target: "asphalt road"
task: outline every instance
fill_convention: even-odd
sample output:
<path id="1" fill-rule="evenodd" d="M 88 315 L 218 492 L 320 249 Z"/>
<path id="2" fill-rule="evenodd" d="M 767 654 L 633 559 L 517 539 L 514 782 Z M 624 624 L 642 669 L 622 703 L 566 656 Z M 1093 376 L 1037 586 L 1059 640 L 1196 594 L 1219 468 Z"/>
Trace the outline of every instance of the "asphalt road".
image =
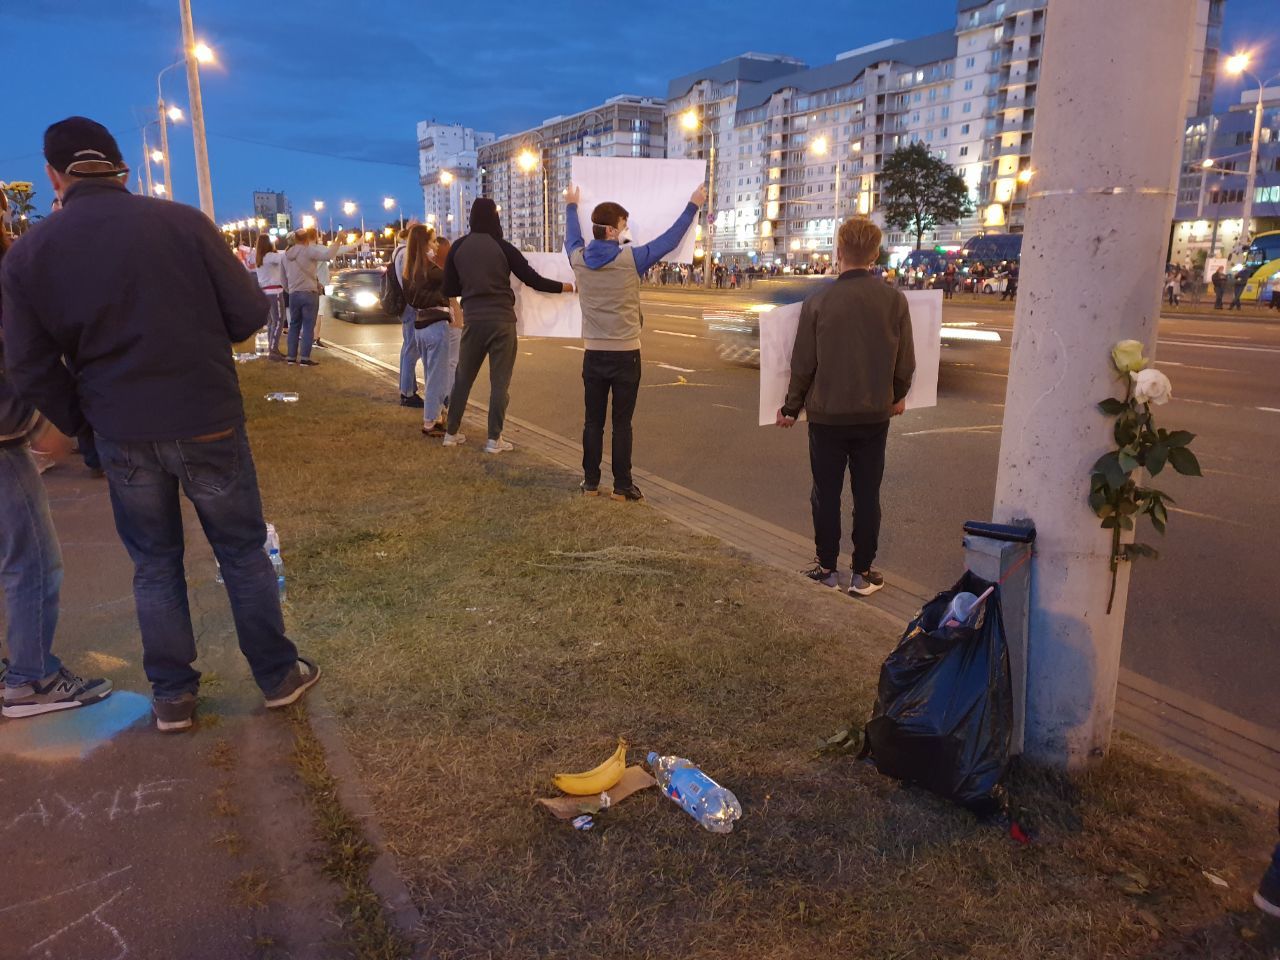
<path id="1" fill-rule="evenodd" d="M 1123 663 L 1128 668 L 1241 717 L 1280 731 L 1280 576 L 1276 550 L 1280 527 L 1280 323 L 1178 317 L 1161 320 L 1157 363 L 1174 381 L 1174 399 L 1159 411 L 1161 423 L 1198 434 L 1194 446 L 1206 474 L 1202 479 L 1163 476 L 1161 486 L 1178 501 L 1158 561 L 1137 563 L 1129 603 Z M 700 318 L 712 294 L 645 288 L 644 379 L 635 420 L 635 465 L 792 530 L 811 535 L 806 431 L 757 427 L 758 371 L 721 362 Z M 944 322 L 1000 333 L 1001 342 L 948 343 L 943 347 L 938 407 L 906 413 L 892 424 L 883 492 L 884 518 L 878 567 L 933 589 L 948 587 L 962 568 L 961 525 L 966 520 L 991 517 L 1013 321 L 1013 313 L 975 305 L 966 298 L 947 305 Z M 581 345 L 561 340 L 522 339 L 511 395 L 510 414 L 567 437 L 579 438 L 582 424 Z M 326 320 L 324 336 L 394 363 L 399 358 L 399 326 L 358 326 Z M 715 297 L 751 302 L 750 292 Z M 488 386 L 482 379 L 473 396 L 484 399 Z"/>

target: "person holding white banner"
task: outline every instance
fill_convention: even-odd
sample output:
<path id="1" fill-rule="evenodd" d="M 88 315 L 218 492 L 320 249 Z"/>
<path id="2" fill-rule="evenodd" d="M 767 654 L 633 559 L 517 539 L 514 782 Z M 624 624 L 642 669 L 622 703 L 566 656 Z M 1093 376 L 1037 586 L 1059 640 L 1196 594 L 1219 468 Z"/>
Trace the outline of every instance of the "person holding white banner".
<path id="1" fill-rule="evenodd" d="M 469 233 L 453 245 L 445 261 L 444 298 L 460 297 L 465 316 L 458 364 L 449 403 L 446 432 L 441 444 L 449 448 L 466 442 L 459 429 L 471 388 L 486 356 L 490 367 L 490 388 L 487 441 L 483 452 L 495 455 L 512 449 L 512 444 L 502 438 L 509 387 L 517 353 L 516 298 L 510 282 L 513 275 L 523 283 L 539 291 L 556 294 L 573 292 L 573 284 L 546 279 L 530 266 L 526 258 L 504 238 L 495 200 L 481 196 L 472 203 Z"/>
<path id="2" fill-rule="evenodd" d="M 612 469 L 614 478 L 612 500 L 639 501 L 644 498 L 632 477 L 632 421 L 641 379 L 640 337 L 643 323 L 640 300 L 640 278 L 681 243 L 708 194 L 704 185 L 698 185 L 685 208 L 670 228 L 647 244 L 631 247 L 628 229 L 629 212 L 616 202 L 596 204 L 591 215 L 593 238 L 589 245 L 585 244 L 580 230 L 577 207 L 581 190 L 572 185 L 566 193 L 566 251 L 573 269 L 581 303 L 584 346 L 583 376 L 585 397 L 582 494 L 595 497 L 599 492 L 605 414 L 612 394 Z"/>
<path id="3" fill-rule="evenodd" d="M 837 560 L 841 538 L 840 508 L 846 468 L 850 473 L 853 498 L 853 566 L 849 592 L 864 597 L 883 588 L 883 576 L 871 567 L 877 552 L 881 516 L 879 498 L 890 418 L 902 414 L 916 367 L 911 319 L 906 296 L 872 274 L 869 268 L 879 256 L 882 231 L 867 218 L 854 218 L 840 225 L 837 241 L 838 279 L 804 301 L 792 355 L 791 376 L 785 400 L 775 419 L 778 427 L 792 427 L 803 408 L 809 421 L 809 447 L 813 482 L 811 496 L 816 552 L 815 565 L 805 575 L 826 586 L 837 587 Z"/>

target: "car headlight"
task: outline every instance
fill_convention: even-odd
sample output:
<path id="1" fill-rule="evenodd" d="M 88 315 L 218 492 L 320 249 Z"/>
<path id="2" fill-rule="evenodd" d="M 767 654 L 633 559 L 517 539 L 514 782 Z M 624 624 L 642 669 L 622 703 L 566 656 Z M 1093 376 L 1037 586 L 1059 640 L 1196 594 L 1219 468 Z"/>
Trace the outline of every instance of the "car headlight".
<path id="1" fill-rule="evenodd" d="M 749 311 L 758 315 L 769 312 L 775 309 L 777 305 L 775 304 L 759 303 L 748 307 Z"/>
<path id="2" fill-rule="evenodd" d="M 369 309 L 378 305 L 379 299 L 375 293 L 367 290 L 361 290 L 354 295 L 353 300 L 356 306 L 362 309 Z"/>

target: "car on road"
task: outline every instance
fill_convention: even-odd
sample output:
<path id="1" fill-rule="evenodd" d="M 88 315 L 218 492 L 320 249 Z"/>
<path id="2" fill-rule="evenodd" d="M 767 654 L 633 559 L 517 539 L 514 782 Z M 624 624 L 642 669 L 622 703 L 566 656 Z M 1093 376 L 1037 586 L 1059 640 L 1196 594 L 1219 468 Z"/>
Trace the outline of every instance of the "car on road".
<path id="1" fill-rule="evenodd" d="M 382 307 L 381 296 L 384 268 L 364 267 L 335 271 L 325 291 L 329 299 L 331 312 L 335 318 L 355 323 L 383 323 L 398 322 L 400 318 L 388 314 Z"/>
<path id="2" fill-rule="evenodd" d="M 835 278 L 828 276 L 789 276 L 781 278 L 757 280 L 751 291 L 752 302 L 736 301 L 732 304 L 711 306 L 703 310 L 703 321 L 720 357 L 727 362 L 759 367 L 760 338 L 759 329 L 760 316 L 779 306 L 799 302 Z"/>

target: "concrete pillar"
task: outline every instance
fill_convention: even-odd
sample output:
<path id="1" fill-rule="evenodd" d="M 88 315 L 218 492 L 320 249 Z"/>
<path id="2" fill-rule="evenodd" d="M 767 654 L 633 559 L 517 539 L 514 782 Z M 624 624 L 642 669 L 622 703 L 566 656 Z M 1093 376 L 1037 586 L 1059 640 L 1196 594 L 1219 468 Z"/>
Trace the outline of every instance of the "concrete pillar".
<path id="1" fill-rule="evenodd" d="M 1032 579 L 1027 685 L 1026 756 L 1061 768 L 1079 768 L 1106 750 L 1111 732 L 1128 586 L 1128 564 L 1122 564 L 1114 611 L 1107 616 L 1110 540 L 1086 502 L 1091 464 L 1112 445 L 1112 420 L 1098 413 L 1094 404 L 1117 391 L 1109 350 L 1120 339 L 1138 339 L 1154 354 L 1165 254 L 1180 162 L 1196 0 L 1075 0 L 1049 4 L 1042 81 L 1039 86 L 1031 184 L 994 512 L 998 523 L 1029 517 L 1039 529 Z"/>

